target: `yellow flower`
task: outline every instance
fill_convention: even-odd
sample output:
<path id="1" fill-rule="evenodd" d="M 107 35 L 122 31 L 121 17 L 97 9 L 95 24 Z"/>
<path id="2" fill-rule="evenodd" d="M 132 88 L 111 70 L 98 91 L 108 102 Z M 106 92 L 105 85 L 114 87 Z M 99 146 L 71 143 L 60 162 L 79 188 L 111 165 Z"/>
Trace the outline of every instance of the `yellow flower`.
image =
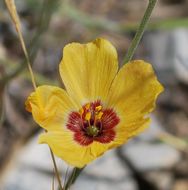
<path id="1" fill-rule="evenodd" d="M 109 41 L 102 39 L 97 39 L 94 41 L 86 44 L 72 43 L 67 45 L 64 49 L 63 54 L 63 58 L 60 64 L 60 71 L 61 77 L 66 88 L 66 90 L 56 87 L 46 85 L 38 87 L 35 92 L 31 93 L 26 102 L 26 109 L 31 112 L 35 121 L 48 132 L 43 134 L 39 138 L 39 143 L 47 143 L 51 148 L 55 155 L 60 157 L 72 166 L 82 167 L 103 154 L 107 150 L 120 146 L 130 138 L 143 131 L 148 125 L 150 120 L 148 114 L 154 109 L 157 96 L 163 91 L 163 87 L 158 81 L 150 64 L 140 60 L 132 61 L 126 64 L 118 71 L 118 60 L 116 50 Z"/>

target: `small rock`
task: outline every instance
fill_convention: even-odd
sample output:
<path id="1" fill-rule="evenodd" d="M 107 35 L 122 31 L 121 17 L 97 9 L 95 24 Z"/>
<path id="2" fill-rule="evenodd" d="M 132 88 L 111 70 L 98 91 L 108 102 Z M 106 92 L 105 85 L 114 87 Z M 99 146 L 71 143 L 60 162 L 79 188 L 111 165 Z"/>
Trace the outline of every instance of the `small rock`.
<path id="1" fill-rule="evenodd" d="M 171 32 L 169 31 L 157 31 L 153 32 L 147 32 L 144 36 L 143 40 L 147 51 L 148 58 L 154 66 L 154 68 L 158 70 L 163 72 L 168 70 L 168 71 L 172 69 L 171 58 L 169 55 L 169 47 Z M 168 73 L 169 77 L 171 74 L 172 73 Z M 171 49 L 171 46 L 170 47 Z"/>
<path id="2" fill-rule="evenodd" d="M 97 176 L 97 178 L 107 178 L 113 180 L 119 180 L 122 178 L 126 178 L 126 176 L 130 175 L 130 171 L 129 170 L 126 166 L 124 167 L 122 167 L 122 165 L 119 161 L 114 150 L 112 150 L 107 152 L 101 157 L 100 157 L 86 167 L 86 169 L 84 170 L 87 175 L 93 176 Z"/>
<path id="3" fill-rule="evenodd" d="M 9 175 L 7 180 L 4 186 L 3 185 L 3 190 L 34 190 L 32 189 L 39 190 L 50 190 L 52 185 L 52 176 L 48 175 L 42 174 L 39 172 L 35 171 L 30 168 L 30 169 L 22 167 L 17 168 L 17 169 L 12 172 L 11 175 Z"/>
<path id="4" fill-rule="evenodd" d="M 140 139 L 144 141 L 150 141 L 157 140 L 159 135 L 163 132 L 164 132 L 164 128 L 163 127 L 159 121 L 155 116 L 156 115 L 151 115 L 151 123 L 149 127 L 142 133 L 138 136 L 138 139 Z"/>
<path id="5" fill-rule="evenodd" d="M 50 153 L 49 148 L 46 144 L 38 144 L 38 136 L 37 136 L 32 139 L 31 140 L 25 148 L 24 146 L 24 148 L 20 154 L 20 156 L 18 159 L 18 163 L 19 165 L 23 165 L 30 168 L 34 168 L 38 169 L 42 171 L 51 172 L 53 172 L 53 165 Z M 56 162 L 58 166 L 58 168 L 61 172 L 65 173 L 67 166 L 65 162 L 60 159 L 56 157 Z"/>
<path id="6" fill-rule="evenodd" d="M 154 144 L 149 144 L 145 142 L 138 141 L 132 140 L 127 144 L 123 150 L 124 154 L 124 156 L 128 157 L 136 168 L 141 171 L 150 170 L 168 169 L 171 168 L 180 161 L 180 154 L 179 152 L 168 145 L 160 143 Z"/>
<path id="7" fill-rule="evenodd" d="M 82 175 L 77 181 L 73 187 L 72 190 L 84 190 L 82 189 L 91 190 L 126 190 L 137 190 L 137 187 L 135 182 L 132 178 L 128 176 L 123 178 L 124 179 L 119 180 L 115 180 L 103 178 L 102 177 L 98 179 L 97 177 L 95 180 L 95 177 L 92 178 L 85 176 Z M 121 178 L 122 178 L 122 176 L 118 176 Z M 112 170 L 111 172 L 113 172 Z"/>
<path id="8" fill-rule="evenodd" d="M 186 180 L 177 180 L 175 183 L 173 190 L 188 190 L 188 181 Z"/>
<path id="9" fill-rule="evenodd" d="M 171 172 L 161 171 L 151 171 L 145 174 L 147 175 L 145 176 L 147 180 L 151 181 L 151 183 L 153 183 L 158 189 L 163 190 L 172 190 L 173 180 L 174 180 L 173 178 L 173 174 Z"/>
<path id="10" fill-rule="evenodd" d="M 188 45 L 188 29 L 186 28 L 180 28 L 175 30 L 167 31 L 161 31 L 149 32 L 145 34 L 143 39 L 146 49 L 149 61 L 153 64 L 154 68 L 158 71 L 158 74 L 159 78 L 164 82 L 162 83 L 171 84 L 176 84 L 179 79 L 181 81 L 188 85 L 188 57 L 187 53 Z"/>
<path id="11" fill-rule="evenodd" d="M 188 56 L 187 52 L 188 46 L 188 29 L 179 28 L 181 29 L 176 29 L 172 34 L 171 39 L 172 37 L 172 43 L 174 50 L 174 51 L 172 54 L 173 62 L 174 66 L 174 70 L 176 75 L 178 79 L 186 84 L 188 84 Z"/>

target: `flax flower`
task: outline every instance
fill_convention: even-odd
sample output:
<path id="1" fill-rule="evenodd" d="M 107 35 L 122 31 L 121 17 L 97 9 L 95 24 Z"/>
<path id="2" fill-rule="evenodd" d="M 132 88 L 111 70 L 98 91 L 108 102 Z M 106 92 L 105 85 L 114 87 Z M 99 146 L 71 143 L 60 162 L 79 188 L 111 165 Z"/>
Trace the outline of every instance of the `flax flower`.
<path id="1" fill-rule="evenodd" d="M 154 109 L 157 96 L 163 91 L 163 87 L 158 81 L 150 64 L 140 60 L 131 61 L 118 70 L 118 60 L 116 50 L 110 42 L 101 38 L 87 44 L 71 43 L 66 46 L 63 51 L 63 57 L 59 68 L 61 77 L 65 86 L 65 90 L 61 88 L 47 85 L 39 86 L 28 98 L 26 102 L 26 109 L 31 112 L 35 121 L 48 132 L 43 134 L 39 138 L 39 143 L 47 143 L 51 148 L 55 155 L 61 158 L 71 165 L 78 167 L 82 167 L 98 157 L 108 150 L 124 144 L 127 140 L 143 131 L 148 125 L 150 121 L 148 114 Z"/>

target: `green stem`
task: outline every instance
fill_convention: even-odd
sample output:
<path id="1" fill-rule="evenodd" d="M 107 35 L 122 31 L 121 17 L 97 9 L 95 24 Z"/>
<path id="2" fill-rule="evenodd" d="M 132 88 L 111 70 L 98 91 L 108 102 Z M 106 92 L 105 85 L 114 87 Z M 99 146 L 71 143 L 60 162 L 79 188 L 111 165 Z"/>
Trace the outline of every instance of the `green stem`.
<path id="1" fill-rule="evenodd" d="M 83 170 L 85 168 L 77 168 L 75 167 L 72 172 L 68 180 L 65 185 L 63 190 L 68 190 L 71 186 L 72 185 L 73 185 L 76 180 L 79 176 Z"/>
<path id="2" fill-rule="evenodd" d="M 144 15 L 142 19 L 138 29 L 134 38 L 131 43 L 130 48 L 129 48 L 127 53 L 123 61 L 123 63 L 125 63 L 129 62 L 132 58 L 137 47 L 142 37 L 148 22 L 152 12 L 154 8 L 157 1 L 158 0 L 149 0 L 149 3 Z"/>
<path id="3" fill-rule="evenodd" d="M 63 188 L 61 182 L 60 176 L 56 163 L 54 155 L 51 149 L 50 148 L 50 152 L 53 163 L 54 169 L 56 176 L 56 177 L 58 181 L 59 186 L 59 190 L 63 190 Z"/>

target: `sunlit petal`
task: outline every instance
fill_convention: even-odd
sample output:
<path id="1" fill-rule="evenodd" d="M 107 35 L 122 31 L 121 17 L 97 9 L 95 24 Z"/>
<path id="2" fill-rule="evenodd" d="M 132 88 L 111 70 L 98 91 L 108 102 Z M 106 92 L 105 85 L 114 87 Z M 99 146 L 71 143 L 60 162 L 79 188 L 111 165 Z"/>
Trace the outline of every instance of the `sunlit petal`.
<path id="1" fill-rule="evenodd" d="M 63 58 L 60 64 L 60 73 L 68 93 L 77 103 L 78 105 L 83 104 L 90 101 L 98 99 L 103 100 L 107 97 L 110 86 L 117 72 L 118 66 L 117 54 L 116 50 L 109 41 L 99 38 L 92 42 L 85 44 L 73 43 L 69 44 L 64 48 L 63 53 Z"/>
<path id="2" fill-rule="evenodd" d="M 67 114 L 72 110 L 77 109 L 77 108 L 70 99 L 67 94 L 66 91 L 60 88 L 52 86 L 45 85 L 37 88 L 35 92 L 31 93 L 31 94 L 27 99 L 25 104 L 28 111 L 32 113 L 34 119 L 39 125 L 47 130 L 61 130 L 63 126 L 64 126 L 67 119 Z"/>

